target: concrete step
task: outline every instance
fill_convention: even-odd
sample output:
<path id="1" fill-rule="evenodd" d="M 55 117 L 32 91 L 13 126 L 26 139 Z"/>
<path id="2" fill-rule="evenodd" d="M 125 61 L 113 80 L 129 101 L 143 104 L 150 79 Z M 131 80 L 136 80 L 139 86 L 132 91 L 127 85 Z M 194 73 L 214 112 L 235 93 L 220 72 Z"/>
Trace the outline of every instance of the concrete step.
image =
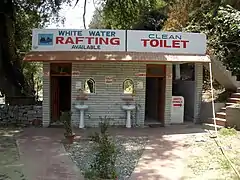
<path id="1" fill-rule="evenodd" d="M 214 124 L 207 123 L 203 123 L 202 125 L 204 129 L 211 130 L 215 130 L 215 128 Z M 221 126 L 217 125 L 216 128 L 217 126 L 217 130 L 219 130 L 225 127 L 223 126 Z"/>
<path id="2" fill-rule="evenodd" d="M 226 107 L 222 107 L 220 110 L 221 112 L 225 112 L 226 111 Z"/>
<path id="3" fill-rule="evenodd" d="M 231 106 L 235 104 L 235 103 L 228 102 L 227 104 L 226 102 L 226 106 Z"/>
<path id="4" fill-rule="evenodd" d="M 229 97 L 228 102 L 233 103 L 239 103 L 240 102 L 240 98 L 230 98 Z"/>
<path id="5" fill-rule="evenodd" d="M 240 93 L 232 93 L 231 98 L 240 98 Z"/>
<path id="6" fill-rule="evenodd" d="M 220 118 L 216 117 L 215 120 L 216 120 L 216 124 L 220 126 L 224 126 L 225 128 L 226 124 L 226 119 L 222 118 Z M 213 118 L 209 118 L 207 122 L 207 123 L 214 124 L 214 119 Z"/>
<path id="7" fill-rule="evenodd" d="M 237 88 L 237 93 L 240 93 L 240 88 Z"/>
<path id="8" fill-rule="evenodd" d="M 224 112 L 217 112 L 216 114 L 216 118 L 218 118 L 225 119 L 226 117 L 226 113 Z"/>

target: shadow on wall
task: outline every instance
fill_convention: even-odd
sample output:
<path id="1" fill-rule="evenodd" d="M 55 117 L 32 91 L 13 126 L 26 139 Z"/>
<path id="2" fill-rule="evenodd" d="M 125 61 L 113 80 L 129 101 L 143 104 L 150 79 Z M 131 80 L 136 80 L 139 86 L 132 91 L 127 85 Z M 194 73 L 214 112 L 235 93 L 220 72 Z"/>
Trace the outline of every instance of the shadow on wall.
<path id="1" fill-rule="evenodd" d="M 212 106 L 212 102 L 202 102 L 201 107 L 200 114 L 200 118 L 201 122 L 204 122 L 210 118 L 213 118 Z M 225 106 L 225 103 L 214 103 L 215 108 L 215 112 L 219 112 L 221 108 Z"/>
<path id="2" fill-rule="evenodd" d="M 184 103 L 185 101 L 184 108 L 184 120 L 189 121 L 193 121 L 194 113 L 194 108 L 195 102 L 194 104 L 195 94 L 195 81 L 183 80 L 174 80 L 173 83 L 173 88 L 174 96 L 183 96 L 184 98 Z"/>

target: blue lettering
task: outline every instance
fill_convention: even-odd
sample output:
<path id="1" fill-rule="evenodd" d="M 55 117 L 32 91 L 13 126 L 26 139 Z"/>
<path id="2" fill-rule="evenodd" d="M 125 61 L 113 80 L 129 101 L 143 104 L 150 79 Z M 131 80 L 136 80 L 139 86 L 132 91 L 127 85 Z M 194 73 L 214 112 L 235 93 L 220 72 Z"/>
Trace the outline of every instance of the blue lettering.
<path id="1" fill-rule="evenodd" d="M 92 36 L 104 36 L 111 37 L 115 37 L 116 33 L 117 32 L 111 31 L 89 31 L 89 35 Z"/>
<path id="2" fill-rule="evenodd" d="M 82 31 L 59 31 L 59 36 L 82 36 Z"/>
<path id="3" fill-rule="evenodd" d="M 168 39 L 168 35 L 167 34 L 163 34 L 162 37 L 162 39 Z"/>
<path id="4" fill-rule="evenodd" d="M 59 36 L 65 36 L 65 32 L 67 31 L 59 31 Z"/>
<path id="5" fill-rule="evenodd" d="M 149 38 L 152 39 L 156 38 L 155 37 L 154 34 L 149 34 Z"/>
<path id="6" fill-rule="evenodd" d="M 95 31 L 89 31 L 89 35 L 91 36 L 95 36 Z"/>

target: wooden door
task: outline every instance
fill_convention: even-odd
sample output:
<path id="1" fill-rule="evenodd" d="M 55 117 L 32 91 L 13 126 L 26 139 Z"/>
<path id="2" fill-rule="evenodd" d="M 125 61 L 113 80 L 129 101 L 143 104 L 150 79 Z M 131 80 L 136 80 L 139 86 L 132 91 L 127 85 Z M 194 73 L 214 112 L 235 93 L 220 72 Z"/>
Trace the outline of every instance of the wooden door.
<path id="1" fill-rule="evenodd" d="M 59 120 L 60 115 L 59 106 L 59 78 L 54 76 L 51 77 L 51 82 L 50 86 L 51 90 L 51 117 L 52 121 L 56 121 Z"/>

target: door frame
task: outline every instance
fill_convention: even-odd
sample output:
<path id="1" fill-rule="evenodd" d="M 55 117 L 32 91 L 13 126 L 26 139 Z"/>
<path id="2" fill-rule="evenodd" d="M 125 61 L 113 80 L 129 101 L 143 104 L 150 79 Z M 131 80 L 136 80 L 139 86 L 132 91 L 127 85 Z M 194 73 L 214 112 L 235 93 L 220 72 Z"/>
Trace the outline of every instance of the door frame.
<path id="1" fill-rule="evenodd" d="M 53 99 L 52 94 L 53 96 L 53 91 L 58 91 L 58 95 L 59 93 L 59 78 L 67 76 L 70 77 L 71 80 L 69 81 L 72 81 L 72 77 L 71 79 L 72 73 L 72 63 L 67 63 L 69 62 L 63 63 L 59 63 L 55 62 L 57 63 L 50 63 L 50 111 L 50 123 L 58 121 L 59 120 L 53 120 L 52 117 L 53 119 L 52 112 L 53 114 L 52 109 L 54 108 Z M 52 73 L 52 69 L 56 68 L 56 66 L 64 67 L 68 67 L 70 68 L 70 72 L 68 73 Z M 52 85 L 52 79 L 55 78 L 56 78 L 58 82 L 57 88 L 55 89 L 54 90 L 55 86 Z M 60 110 L 60 102 L 61 101 L 57 100 L 58 106 L 57 104 L 58 110 L 59 112 Z M 61 117 L 61 112 L 60 112 L 56 114 L 58 115 L 57 116 Z M 70 96 L 70 108 L 71 106 L 71 101 L 72 103 L 71 97 L 71 93 Z M 70 92 L 72 92 L 72 87 L 70 84 Z"/>
<path id="2" fill-rule="evenodd" d="M 162 123 L 163 126 L 165 126 L 165 118 L 164 120 L 165 113 L 165 109 L 166 103 L 165 103 L 166 85 L 166 65 L 164 64 L 147 64 L 146 67 L 146 79 L 147 81 L 147 77 L 152 77 L 157 78 L 156 82 L 154 83 L 157 83 L 157 88 L 159 88 L 159 91 L 160 91 L 161 87 L 163 92 L 160 92 L 158 92 L 158 104 L 156 108 L 158 109 L 155 109 L 159 112 L 158 117 L 158 121 Z M 162 70 L 163 72 L 162 74 L 158 75 L 154 74 L 150 74 L 148 71 L 148 68 L 158 68 Z M 160 80 L 160 78 L 163 78 L 163 80 Z M 146 104 L 146 100 L 145 98 L 145 102 Z M 159 84 L 161 83 L 162 85 Z M 146 91 L 147 93 L 147 88 Z"/>

